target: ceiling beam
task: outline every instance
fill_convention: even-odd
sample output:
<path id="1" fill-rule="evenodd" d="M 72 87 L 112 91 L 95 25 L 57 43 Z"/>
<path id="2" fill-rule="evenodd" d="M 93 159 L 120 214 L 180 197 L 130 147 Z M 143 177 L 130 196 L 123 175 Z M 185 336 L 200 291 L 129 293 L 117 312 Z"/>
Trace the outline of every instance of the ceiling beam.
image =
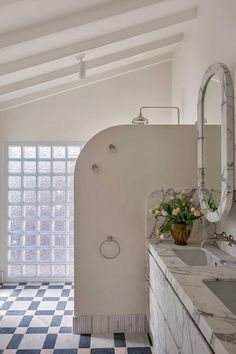
<path id="1" fill-rule="evenodd" d="M 95 8 L 78 12 L 78 13 L 68 16 L 35 26 L 7 34 L 1 36 L 0 41 L 0 48 L 3 48 L 49 35 L 93 22 L 107 18 L 125 13 L 129 11 L 133 11 L 143 7 L 155 4 L 165 0 L 130 0 L 128 1 L 120 0 L 115 2 L 114 2 L 100 6 L 96 6 Z"/>
<path id="2" fill-rule="evenodd" d="M 94 69 L 102 66 L 111 64 L 116 62 L 121 61 L 125 64 L 127 63 L 127 59 L 129 60 L 134 57 L 142 56 L 144 54 L 149 53 L 150 57 L 156 55 L 156 52 L 161 49 L 173 47 L 183 41 L 184 36 L 182 33 L 170 37 L 164 38 L 160 40 L 148 43 L 143 45 L 128 49 L 115 53 L 104 56 L 87 62 L 87 70 Z M 2 96 L 31 87 L 44 84 L 46 82 L 61 79 L 68 76 L 78 75 L 78 65 L 74 65 L 69 67 L 44 74 L 28 79 L 23 80 L 15 83 L 0 87 L 0 96 Z M 138 61 L 137 58 L 133 61 Z M 150 54 L 153 52 L 151 56 Z"/>
<path id="3" fill-rule="evenodd" d="M 66 92 L 76 89 L 91 85 L 107 80 L 124 75 L 153 66 L 158 65 L 162 63 L 167 62 L 172 60 L 173 56 L 172 51 L 164 54 L 148 59 L 134 63 L 126 65 L 126 66 L 99 73 L 88 78 L 84 80 L 73 79 L 74 81 L 57 86 L 46 89 L 42 89 L 41 91 L 36 91 L 23 96 L 19 95 L 10 100 L 6 101 L 0 103 L 0 111 L 4 111 L 10 109 L 32 102 L 40 100 Z"/>
<path id="4" fill-rule="evenodd" d="M 141 35 L 163 29 L 185 22 L 195 19 L 197 15 L 197 8 L 193 8 L 191 9 L 158 19 L 142 24 L 131 27 L 95 38 L 71 45 L 65 46 L 65 47 L 52 50 L 39 54 L 5 64 L 1 65 L 0 71 L 0 75 L 4 75 L 21 70 L 22 70 L 49 62 L 67 57 L 74 56 L 80 53 L 85 53 L 100 47 Z"/>

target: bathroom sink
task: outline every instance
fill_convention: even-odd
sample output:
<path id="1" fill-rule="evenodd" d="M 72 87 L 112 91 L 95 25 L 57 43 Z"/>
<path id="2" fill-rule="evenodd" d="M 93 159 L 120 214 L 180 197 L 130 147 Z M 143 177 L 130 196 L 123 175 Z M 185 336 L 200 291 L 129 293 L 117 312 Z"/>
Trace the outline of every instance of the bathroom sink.
<path id="1" fill-rule="evenodd" d="M 174 250 L 175 254 L 187 265 L 194 266 L 220 266 L 224 265 L 224 261 L 218 258 L 208 251 L 204 249 L 198 248 L 194 249 L 186 249 L 182 250 L 178 249 Z"/>
<path id="2" fill-rule="evenodd" d="M 218 298 L 232 313 L 236 315 L 236 303 L 235 299 L 236 289 L 236 280 L 225 280 L 221 279 L 223 280 L 207 280 L 203 281 L 204 283 Z"/>

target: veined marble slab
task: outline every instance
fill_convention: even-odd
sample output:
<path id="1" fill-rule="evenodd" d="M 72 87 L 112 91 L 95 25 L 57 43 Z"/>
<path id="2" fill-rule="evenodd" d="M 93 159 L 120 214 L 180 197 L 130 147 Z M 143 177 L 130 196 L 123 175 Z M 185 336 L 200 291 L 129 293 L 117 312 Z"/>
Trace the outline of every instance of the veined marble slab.
<path id="1" fill-rule="evenodd" d="M 183 263 L 175 254 L 174 249 L 183 249 L 183 246 L 175 246 L 172 241 L 166 241 L 162 242 L 157 245 L 149 241 L 148 246 L 149 251 L 166 277 L 194 321 L 214 352 L 217 354 L 236 354 L 236 317 L 208 288 L 203 282 L 203 280 L 230 279 L 236 279 L 236 259 L 213 246 L 205 247 L 211 252 L 219 258 L 227 262 L 227 264 L 221 267 L 197 266 L 192 267 Z M 188 246 L 184 246 L 185 250 L 197 245 L 193 244 Z"/>

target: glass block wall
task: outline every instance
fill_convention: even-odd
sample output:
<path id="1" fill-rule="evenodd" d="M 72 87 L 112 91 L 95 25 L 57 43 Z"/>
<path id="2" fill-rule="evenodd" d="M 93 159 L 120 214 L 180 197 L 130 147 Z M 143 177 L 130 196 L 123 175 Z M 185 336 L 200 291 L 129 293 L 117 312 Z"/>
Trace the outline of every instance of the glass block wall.
<path id="1" fill-rule="evenodd" d="M 81 145 L 26 145 L 12 144 L 7 147 L 8 173 L 8 211 L 7 250 L 7 279 L 73 279 L 73 250 L 74 202 L 73 198 L 74 166 L 82 147 Z"/>

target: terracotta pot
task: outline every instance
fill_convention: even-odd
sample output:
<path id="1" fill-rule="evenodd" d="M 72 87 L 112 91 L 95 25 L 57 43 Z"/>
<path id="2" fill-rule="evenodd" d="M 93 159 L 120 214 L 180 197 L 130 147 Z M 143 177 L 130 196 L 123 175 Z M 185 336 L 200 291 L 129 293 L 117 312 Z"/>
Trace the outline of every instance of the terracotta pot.
<path id="1" fill-rule="evenodd" d="M 175 244 L 180 245 L 185 245 L 187 244 L 186 240 L 187 241 L 190 235 L 192 230 L 193 224 L 188 225 L 186 224 L 173 224 L 170 231 L 172 236 L 175 241 Z"/>

